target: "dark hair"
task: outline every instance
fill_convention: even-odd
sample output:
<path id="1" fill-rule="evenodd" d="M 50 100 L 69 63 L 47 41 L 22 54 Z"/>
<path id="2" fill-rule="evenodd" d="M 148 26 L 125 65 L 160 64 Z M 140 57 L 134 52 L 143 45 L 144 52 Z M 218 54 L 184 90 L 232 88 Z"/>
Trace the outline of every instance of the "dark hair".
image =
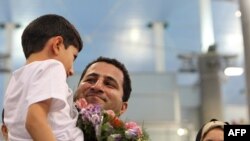
<path id="1" fill-rule="evenodd" d="M 223 122 L 216 119 L 211 119 L 211 120 L 203 125 L 198 132 L 196 137 L 196 141 L 201 141 L 202 137 L 202 134 L 203 130 L 207 130 L 205 134 L 211 130 L 211 129 L 218 128 L 222 128 L 221 125 L 221 124 L 225 125 L 229 125 L 229 123 L 227 122 Z M 213 127 L 206 129 L 203 128 L 209 124 L 209 123 L 213 123 L 215 124 L 211 126 Z M 219 124 L 215 122 L 221 122 Z"/>
<path id="2" fill-rule="evenodd" d="M 78 50 L 80 52 L 82 48 L 83 44 L 80 35 L 74 26 L 67 20 L 63 17 L 58 15 L 52 14 L 48 14 L 39 17 L 30 23 L 25 29 L 22 35 L 22 41 L 23 51 L 25 55 L 26 59 L 33 53 L 34 53 L 38 52 L 42 50 L 46 43 L 51 37 L 58 36 L 62 36 L 64 43 L 66 49 L 69 45 L 74 45 Z"/>
<path id="3" fill-rule="evenodd" d="M 114 65 L 116 67 L 120 70 L 122 71 L 124 77 L 123 82 L 123 99 L 122 97 L 123 102 L 127 102 L 130 96 L 132 90 L 131 86 L 131 82 L 129 74 L 124 64 L 123 64 L 117 60 L 115 59 L 104 57 L 100 56 L 102 57 L 99 57 L 95 60 L 91 62 L 86 66 L 81 75 L 78 85 L 79 85 L 82 79 L 86 73 L 89 67 L 93 64 L 99 62 L 103 62 Z"/>

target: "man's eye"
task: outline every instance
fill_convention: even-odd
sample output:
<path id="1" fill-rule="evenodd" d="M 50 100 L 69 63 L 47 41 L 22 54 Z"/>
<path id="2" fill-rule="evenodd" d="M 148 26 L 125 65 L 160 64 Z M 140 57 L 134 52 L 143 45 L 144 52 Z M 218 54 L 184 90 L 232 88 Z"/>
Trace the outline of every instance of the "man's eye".
<path id="1" fill-rule="evenodd" d="M 91 83 L 95 82 L 95 79 L 89 78 L 90 79 L 86 79 L 85 82 L 87 82 Z"/>
<path id="2" fill-rule="evenodd" d="M 115 85 L 111 82 L 105 82 L 105 86 L 106 85 L 110 87 L 115 88 Z"/>

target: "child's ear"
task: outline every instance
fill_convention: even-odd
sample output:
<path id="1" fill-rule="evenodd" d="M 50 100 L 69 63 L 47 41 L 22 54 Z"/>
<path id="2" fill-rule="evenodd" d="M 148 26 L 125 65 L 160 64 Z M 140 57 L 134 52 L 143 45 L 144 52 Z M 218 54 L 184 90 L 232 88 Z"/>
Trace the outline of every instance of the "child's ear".
<path id="1" fill-rule="evenodd" d="M 57 55 L 59 52 L 61 46 L 63 46 L 63 38 L 60 36 L 56 36 L 55 38 L 54 36 L 53 45 L 52 43 L 52 48 L 53 52 Z"/>

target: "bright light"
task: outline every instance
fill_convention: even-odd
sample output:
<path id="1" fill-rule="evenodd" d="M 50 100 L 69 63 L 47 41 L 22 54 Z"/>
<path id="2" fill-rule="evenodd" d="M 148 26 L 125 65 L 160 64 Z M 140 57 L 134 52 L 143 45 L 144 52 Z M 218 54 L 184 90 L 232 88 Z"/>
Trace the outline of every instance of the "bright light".
<path id="1" fill-rule="evenodd" d="M 186 135 L 187 134 L 187 130 L 183 128 L 179 128 L 177 131 L 177 134 L 180 136 Z"/>
<path id="2" fill-rule="evenodd" d="M 237 67 L 229 67 L 224 70 L 224 74 L 227 76 L 237 76 L 242 75 L 244 71 L 243 68 Z"/>
<path id="3" fill-rule="evenodd" d="M 131 41 L 136 42 L 138 42 L 140 36 L 140 32 L 138 28 L 133 28 L 130 32 L 130 37 Z"/>
<path id="4" fill-rule="evenodd" d="M 224 41 L 223 41 L 225 45 L 220 49 L 223 49 L 224 51 L 224 53 L 235 54 L 239 54 L 243 52 L 243 47 L 241 45 L 243 41 L 242 37 L 243 36 L 237 33 L 228 33 L 230 34 L 226 34 L 224 37 Z"/>
<path id="5" fill-rule="evenodd" d="M 112 50 L 112 54 L 117 54 L 117 52 L 119 52 L 123 55 L 120 56 L 128 56 L 129 53 L 129 58 L 127 59 L 135 60 L 139 61 L 138 62 L 147 60 L 148 57 L 151 56 L 152 53 L 149 47 L 150 47 L 150 36 L 147 36 L 147 34 L 143 34 L 143 31 L 136 27 L 134 27 L 130 29 L 124 29 L 124 30 L 119 32 L 119 36 L 114 36 L 114 44 L 119 44 L 118 47 L 117 47 Z"/>
<path id="6" fill-rule="evenodd" d="M 237 17 L 241 17 L 241 13 L 238 9 L 235 13 L 236 18 Z"/>

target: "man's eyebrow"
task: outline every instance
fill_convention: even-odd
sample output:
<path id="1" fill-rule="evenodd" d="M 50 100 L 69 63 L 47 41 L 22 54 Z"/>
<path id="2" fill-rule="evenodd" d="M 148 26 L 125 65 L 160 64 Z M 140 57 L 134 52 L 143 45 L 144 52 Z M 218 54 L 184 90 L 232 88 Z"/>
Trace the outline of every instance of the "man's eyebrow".
<path id="1" fill-rule="evenodd" d="M 86 75 L 87 77 L 92 76 L 100 76 L 96 73 L 91 73 Z"/>

